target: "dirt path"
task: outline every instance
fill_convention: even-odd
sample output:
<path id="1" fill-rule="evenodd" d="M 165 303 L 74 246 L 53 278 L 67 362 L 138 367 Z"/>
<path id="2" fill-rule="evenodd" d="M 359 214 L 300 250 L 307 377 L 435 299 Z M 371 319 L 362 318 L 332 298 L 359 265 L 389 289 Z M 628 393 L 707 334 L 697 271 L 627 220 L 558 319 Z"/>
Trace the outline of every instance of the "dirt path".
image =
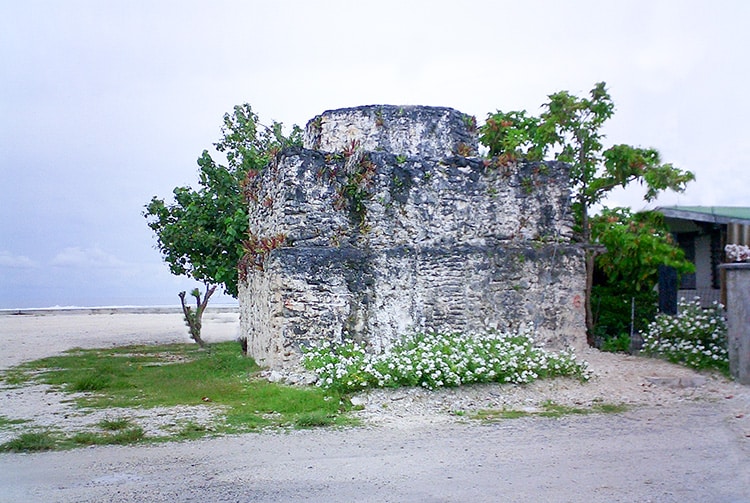
<path id="1" fill-rule="evenodd" d="M 559 419 L 527 418 L 486 425 L 468 424 L 417 425 L 412 428 L 371 428 L 301 431 L 284 434 L 258 434 L 146 447 L 112 447 L 81 449 L 69 452 L 0 456 L 0 501 L 17 502 L 181 501 L 348 502 L 360 501 L 397 502 L 409 501 L 430 502 L 466 501 L 479 502 L 579 501 L 596 502 L 750 502 L 750 466 L 747 445 L 743 445 L 714 404 L 694 403 L 668 408 L 648 408 L 617 415 L 570 416 Z"/>
<path id="2" fill-rule="evenodd" d="M 556 501 L 750 502 L 750 390 L 718 377 L 701 375 L 660 361 L 589 351 L 580 356 L 589 362 L 596 377 L 586 385 L 570 380 L 541 381 L 528 386 L 483 386 L 429 393 L 422 390 L 377 391 L 354 397 L 365 409 L 359 413 L 368 426 L 343 430 L 319 430 L 256 434 L 150 446 L 88 448 L 56 453 L 0 454 L 0 502 L 177 501 Z M 0 317 L 0 337 L 18 342 L 23 349 L 11 353 L 7 344 L 0 355 L 1 367 L 77 346 L 103 346 L 128 342 L 167 342 L 186 338 L 178 315 L 116 315 L 75 319 L 64 316 L 20 319 Z M 532 417 L 484 424 L 466 419 L 472 411 L 483 408 L 510 408 L 534 412 L 546 401 L 583 407 L 595 403 L 628 403 L 627 413 L 548 418 Z M 222 318 L 213 320 L 216 338 L 234 338 L 236 319 Z M 13 406 L 8 401 L 1 414 L 8 416 Z"/>

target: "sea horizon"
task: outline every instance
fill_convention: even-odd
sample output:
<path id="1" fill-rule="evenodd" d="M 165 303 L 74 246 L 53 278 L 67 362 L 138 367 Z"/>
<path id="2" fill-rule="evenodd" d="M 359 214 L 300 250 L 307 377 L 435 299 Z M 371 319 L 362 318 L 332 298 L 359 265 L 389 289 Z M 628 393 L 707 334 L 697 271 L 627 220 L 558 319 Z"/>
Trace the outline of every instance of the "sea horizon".
<path id="1" fill-rule="evenodd" d="M 181 313 L 183 308 L 178 304 L 147 305 L 104 305 L 86 306 L 70 305 L 64 306 L 58 305 L 42 307 L 32 307 L 0 308 L 0 316 L 7 315 L 38 314 L 116 314 L 120 313 L 135 314 L 158 314 Z M 238 302 L 232 303 L 225 302 L 213 304 L 209 302 L 206 312 L 238 312 L 239 306 Z"/>

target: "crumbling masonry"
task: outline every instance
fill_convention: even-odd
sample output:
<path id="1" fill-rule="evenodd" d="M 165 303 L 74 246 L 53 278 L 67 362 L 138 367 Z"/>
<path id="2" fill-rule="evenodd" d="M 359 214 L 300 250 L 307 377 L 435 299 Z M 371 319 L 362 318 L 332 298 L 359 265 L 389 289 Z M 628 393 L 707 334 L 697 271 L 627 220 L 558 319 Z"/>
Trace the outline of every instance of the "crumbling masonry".
<path id="1" fill-rule="evenodd" d="M 450 108 L 367 106 L 326 112 L 307 123 L 304 148 L 286 149 L 248 185 L 250 232 L 246 255 L 240 265 L 241 334 L 248 338 L 248 353 L 264 366 L 279 367 L 297 364 L 302 346 L 318 341 L 364 340 L 374 351 L 385 349 L 403 334 L 427 330 L 483 333 L 533 324 L 539 340 L 554 348 L 585 346 L 584 309 L 585 268 L 582 248 L 573 243 L 568 166 L 557 163 L 504 163 L 478 157 L 475 119 Z"/>

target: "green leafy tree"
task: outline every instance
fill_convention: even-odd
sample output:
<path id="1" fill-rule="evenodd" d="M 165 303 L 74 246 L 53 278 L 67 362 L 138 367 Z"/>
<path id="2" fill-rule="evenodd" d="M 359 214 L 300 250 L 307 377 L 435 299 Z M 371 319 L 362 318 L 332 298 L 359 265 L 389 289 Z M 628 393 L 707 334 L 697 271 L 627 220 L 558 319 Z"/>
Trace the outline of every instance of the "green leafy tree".
<path id="1" fill-rule="evenodd" d="M 158 247 L 172 274 L 188 276 L 206 285 L 206 293 L 202 301 L 198 295 L 196 311 L 190 311 L 185 304 L 185 292 L 179 293 L 191 335 L 200 334 L 200 318 L 215 285 L 221 285 L 226 293 L 236 297 L 238 292 L 238 277 L 237 264 L 245 252 L 242 242 L 248 237 L 248 216 L 243 187 L 249 172 L 262 170 L 281 148 L 302 144 L 302 130 L 295 125 L 290 135 L 284 136 L 281 123 L 273 122 L 270 128 L 262 125 L 249 104 L 234 106 L 233 113 L 224 115 L 221 140 L 214 144 L 215 150 L 225 156 L 227 164 L 219 164 L 206 149 L 197 160 L 199 168 L 198 188 L 176 187 L 173 191 L 173 203 L 154 196 L 146 206 L 144 214 L 157 239 Z"/>
<path id="2" fill-rule="evenodd" d="M 627 334 L 645 330 L 656 314 L 657 295 L 654 288 L 658 281 L 658 267 L 663 264 L 674 268 L 681 274 L 694 271 L 694 265 L 686 259 L 684 251 L 676 245 L 660 213 L 650 211 L 633 213 L 627 208 L 605 209 L 591 220 L 591 238 L 612 251 L 598 256 L 596 262 L 596 276 L 592 290 L 592 309 L 595 323 L 594 336 L 601 342 Z"/>
<path id="3" fill-rule="evenodd" d="M 596 84 L 587 97 L 579 98 L 564 90 L 551 95 L 538 118 L 523 112 L 497 112 L 490 115 L 481 130 L 480 141 L 489 148 L 490 154 L 509 162 L 522 158 L 537 160 L 551 158 L 568 163 L 571 167 L 571 181 L 573 192 L 573 208 L 581 242 L 587 245 L 594 245 L 591 232 L 590 214 L 593 206 L 601 203 L 613 189 L 625 187 L 636 181 L 645 187 L 644 200 L 651 201 L 663 190 L 684 191 L 686 184 L 695 178 L 693 174 L 662 162 L 656 150 L 623 145 L 615 145 L 605 150 L 602 141 L 604 137 L 600 129 L 614 113 L 614 105 L 604 83 Z M 586 320 L 590 343 L 593 342 L 593 314 L 591 308 L 591 294 L 597 247 L 589 246 L 586 252 Z"/>

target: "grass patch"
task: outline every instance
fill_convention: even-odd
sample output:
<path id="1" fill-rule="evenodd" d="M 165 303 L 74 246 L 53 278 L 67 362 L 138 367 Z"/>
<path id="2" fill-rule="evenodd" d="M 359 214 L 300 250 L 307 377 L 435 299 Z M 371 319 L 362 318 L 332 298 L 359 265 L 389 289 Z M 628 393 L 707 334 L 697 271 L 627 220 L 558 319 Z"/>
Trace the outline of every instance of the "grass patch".
<path id="1" fill-rule="evenodd" d="M 206 406 L 215 408 L 216 423 L 203 426 L 188 422 L 168 437 L 177 439 L 194 438 L 217 433 L 237 433 L 272 427 L 309 427 L 325 421 L 330 424 L 352 424 L 343 414 L 352 406 L 339 392 L 315 387 L 301 388 L 272 383 L 252 377 L 259 368 L 252 359 L 242 355 L 235 341 L 212 345 L 206 351 L 193 344 L 180 344 L 83 350 L 75 349 L 61 355 L 25 363 L 3 373 L 2 378 L 25 384 L 43 383 L 63 392 L 76 393 L 72 398 L 77 407 L 108 409 L 189 406 Z M 101 421 L 98 425 L 104 432 L 67 432 L 58 436 L 53 448 L 87 445 L 122 444 L 165 439 L 146 437 L 142 429 L 126 417 Z"/>
<path id="2" fill-rule="evenodd" d="M 295 421 L 295 425 L 299 428 L 309 428 L 330 426 L 335 424 L 336 416 L 331 414 L 327 414 L 322 411 L 314 411 L 298 415 Z"/>
<path id="3" fill-rule="evenodd" d="M 24 433 L 13 439 L 5 443 L 0 445 L 0 452 L 35 452 L 52 450 L 57 447 L 57 441 L 51 433 L 45 431 L 41 432 L 30 432 Z"/>
<path id="4" fill-rule="evenodd" d="M 628 410 L 627 406 L 620 404 L 614 404 L 598 403 L 586 408 L 572 407 L 556 404 L 553 402 L 545 402 L 539 410 L 532 411 L 499 409 L 488 409 L 478 410 L 471 418 L 486 421 L 495 421 L 507 419 L 515 419 L 532 416 L 558 418 L 563 416 L 572 415 L 582 415 L 606 413 L 621 413 Z"/>
<path id="5" fill-rule="evenodd" d="M 182 425 L 182 426 L 176 434 L 177 438 L 185 440 L 201 438 L 209 433 L 209 429 L 206 425 L 199 424 L 193 421 L 190 421 Z"/>
<path id="6" fill-rule="evenodd" d="M 6 427 L 6 426 L 22 424 L 30 421 L 26 419 L 11 419 L 4 416 L 0 416 L 0 428 Z"/>
<path id="7" fill-rule="evenodd" d="M 61 440 L 57 446 L 60 448 L 85 446 L 94 445 L 124 445 L 136 443 L 144 439 L 145 435 L 143 429 L 139 426 L 132 426 L 110 433 L 88 432 L 78 432 L 71 437 Z"/>
<path id="8" fill-rule="evenodd" d="M 0 382 L 3 382 L 6 386 L 13 387 L 19 387 L 29 383 L 31 377 L 26 372 L 18 371 L 14 369 L 10 369 L 0 373 Z"/>
<path id="9" fill-rule="evenodd" d="M 129 418 L 117 418 L 115 419 L 105 419 L 99 422 L 98 426 L 104 430 L 111 431 L 119 431 L 123 430 L 127 428 L 132 424 Z"/>

